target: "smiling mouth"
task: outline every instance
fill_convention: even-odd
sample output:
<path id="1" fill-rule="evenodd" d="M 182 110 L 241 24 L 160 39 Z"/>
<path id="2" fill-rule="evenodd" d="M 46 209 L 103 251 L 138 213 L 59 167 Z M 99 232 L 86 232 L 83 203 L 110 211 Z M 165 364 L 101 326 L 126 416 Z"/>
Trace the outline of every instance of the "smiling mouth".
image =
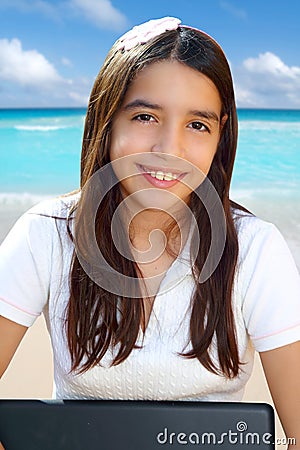
<path id="1" fill-rule="evenodd" d="M 139 170 L 150 175 L 151 177 L 156 179 L 160 181 L 173 181 L 182 179 L 186 174 L 187 173 L 177 172 L 172 169 L 167 168 L 163 170 L 161 169 L 143 166 L 139 164 L 136 165 L 138 166 Z"/>

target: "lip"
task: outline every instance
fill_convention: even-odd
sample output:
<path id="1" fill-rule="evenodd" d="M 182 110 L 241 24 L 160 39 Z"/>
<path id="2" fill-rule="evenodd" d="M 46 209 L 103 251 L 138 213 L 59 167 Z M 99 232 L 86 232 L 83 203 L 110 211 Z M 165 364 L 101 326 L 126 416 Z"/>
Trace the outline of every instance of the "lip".
<path id="1" fill-rule="evenodd" d="M 183 176 L 186 175 L 187 172 L 182 172 L 177 169 L 169 168 L 170 167 L 165 167 L 159 166 L 161 167 L 154 166 L 150 166 L 146 165 L 136 164 L 136 165 L 140 171 L 145 172 L 145 168 L 146 169 L 150 172 L 152 171 L 156 172 L 161 171 L 164 173 L 171 173 L 177 175 Z"/>
<path id="2" fill-rule="evenodd" d="M 169 168 L 161 168 L 163 167 L 158 168 L 146 166 L 143 166 L 139 164 L 136 164 L 136 166 L 140 172 L 150 184 L 156 187 L 161 188 L 169 188 L 173 186 L 179 182 L 186 174 L 186 173 L 179 172 L 173 169 Z M 145 168 L 150 171 L 161 171 L 165 173 L 169 172 L 173 174 L 180 175 L 176 179 L 168 181 L 166 180 L 159 180 L 153 177 L 148 173 L 145 170 Z"/>

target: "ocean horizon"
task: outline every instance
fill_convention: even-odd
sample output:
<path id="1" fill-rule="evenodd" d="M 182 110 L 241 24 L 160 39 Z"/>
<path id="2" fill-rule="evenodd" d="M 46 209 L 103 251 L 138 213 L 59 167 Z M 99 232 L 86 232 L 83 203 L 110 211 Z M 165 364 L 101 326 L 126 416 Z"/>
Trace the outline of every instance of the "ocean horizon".
<path id="1" fill-rule="evenodd" d="M 25 193 L 35 195 L 55 195 L 74 190 L 79 187 L 79 165 L 83 130 L 86 108 L 13 108 L 0 110 L 0 194 Z M 277 190 L 281 195 L 298 196 L 300 191 L 300 110 L 260 109 L 238 109 L 239 129 L 238 148 L 232 182 L 232 191 L 247 192 L 249 196 L 253 190 L 262 189 L 271 193 Z"/>
<path id="2" fill-rule="evenodd" d="M 0 110 L 0 215 L 1 223 L 0 240 L 17 216 L 31 206 L 46 198 L 63 194 L 79 188 L 80 154 L 86 108 L 8 108 Z M 276 224 L 289 242 L 300 263 L 300 110 L 284 109 L 238 109 L 239 135 L 237 152 L 230 193 L 231 199 L 242 204 L 260 217 Z"/>

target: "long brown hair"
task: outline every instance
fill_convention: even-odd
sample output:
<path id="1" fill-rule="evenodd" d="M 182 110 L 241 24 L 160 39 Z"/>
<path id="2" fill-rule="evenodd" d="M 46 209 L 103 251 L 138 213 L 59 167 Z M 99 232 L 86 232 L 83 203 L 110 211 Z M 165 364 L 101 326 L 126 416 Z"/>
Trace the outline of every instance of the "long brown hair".
<path id="1" fill-rule="evenodd" d="M 243 209 L 229 200 L 229 191 L 237 144 L 237 118 L 232 79 L 227 60 L 220 46 L 211 38 L 202 32 L 186 27 L 180 27 L 176 30 L 165 32 L 143 45 L 139 45 L 128 51 L 119 51 L 115 44 L 111 49 L 99 73 L 91 93 L 85 125 L 81 161 L 81 186 L 82 190 L 96 172 L 110 162 L 109 152 L 112 121 L 121 104 L 130 83 L 141 69 L 147 65 L 163 60 L 176 60 L 202 73 L 212 80 L 219 92 L 222 104 L 221 117 L 227 115 L 217 150 L 206 180 L 201 185 L 198 189 L 206 189 L 206 181 L 213 184 L 222 203 L 226 219 L 226 238 L 225 247 L 219 264 L 207 281 L 199 283 L 201 271 L 209 251 L 210 239 L 201 239 L 199 250 L 194 256 L 193 276 L 196 288 L 191 302 L 190 339 L 192 350 L 186 353 L 180 353 L 181 357 L 196 358 L 209 371 L 231 377 L 238 375 L 240 365 L 232 306 L 232 293 L 238 255 L 238 242 L 236 226 L 232 214 L 232 208 Z M 66 314 L 67 337 L 74 371 L 83 372 L 98 364 L 111 346 L 118 349 L 113 365 L 119 364 L 127 358 L 135 347 L 143 314 L 143 301 L 129 301 L 106 290 L 93 281 L 82 267 L 75 252 L 74 253 L 70 274 L 70 297 Z M 99 248 L 110 266 L 127 276 L 138 278 L 137 268 L 134 262 L 123 257 L 111 243 L 110 226 L 116 208 L 123 201 L 118 183 L 103 198 L 95 220 L 95 231 Z M 195 192 L 191 196 L 189 207 L 197 222 L 200 235 L 211 236 L 211 228 L 209 216 Z M 213 362 L 209 350 L 215 336 L 217 343 L 219 363 Z M 77 204 L 77 223 L 84 227 L 84 220 L 80 221 L 82 197 Z"/>

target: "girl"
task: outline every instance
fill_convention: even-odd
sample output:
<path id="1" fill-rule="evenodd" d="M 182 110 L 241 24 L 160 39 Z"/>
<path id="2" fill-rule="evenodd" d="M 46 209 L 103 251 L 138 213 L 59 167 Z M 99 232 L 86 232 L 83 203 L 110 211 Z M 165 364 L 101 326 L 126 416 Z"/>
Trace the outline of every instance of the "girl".
<path id="1" fill-rule="evenodd" d="M 300 446 L 300 283 L 297 269 L 286 244 L 276 227 L 255 217 L 244 208 L 228 199 L 237 141 L 237 118 L 231 74 L 227 61 L 219 45 L 208 35 L 196 29 L 181 25 L 179 19 L 163 18 L 135 27 L 116 42 L 110 51 L 93 87 L 86 117 L 81 162 L 81 191 L 36 206 L 20 218 L 1 247 L 0 270 L 0 374 L 4 372 L 25 332 L 39 314 L 44 313 L 53 345 L 56 398 L 75 398 L 239 401 L 252 369 L 254 348 L 259 352 L 272 395 L 287 436 L 294 437 Z"/>

